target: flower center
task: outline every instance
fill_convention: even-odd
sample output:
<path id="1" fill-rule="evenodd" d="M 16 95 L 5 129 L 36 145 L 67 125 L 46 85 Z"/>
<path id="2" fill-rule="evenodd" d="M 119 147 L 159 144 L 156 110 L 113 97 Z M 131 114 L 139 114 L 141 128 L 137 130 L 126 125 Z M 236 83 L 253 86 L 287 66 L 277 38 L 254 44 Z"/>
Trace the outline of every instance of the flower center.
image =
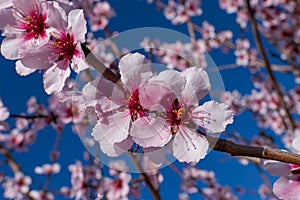
<path id="1" fill-rule="evenodd" d="M 146 114 L 146 110 L 142 106 L 140 103 L 139 96 L 139 91 L 137 88 L 130 96 L 128 100 L 128 106 L 131 117 L 131 120 L 134 121 L 139 117 L 144 117 Z"/>
<path id="2" fill-rule="evenodd" d="M 178 132 L 178 128 L 182 121 L 183 115 L 185 111 L 185 109 L 183 107 L 182 108 L 178 99 L 175 99 L 172 105 L 172 107 L 168 112 L 167 110 L 167 115 L 166 120 L 170 122 L 171 124 L 171 131 L 172 135 L 176 134 Z"/>
<path id="3" fill-rule="evenodd" d="M 53 42 L 54 52 L 52 53 L 56 54 L 58 63 L 60 61 L 71 61 L 74 55 L 77 55 L 81 53 L 76 49 L 76 43 L 74 43 L 74 36 L 69 34 L 70 33 L 65 33 L 61 31 L 58 32 L 52 33 L 52 35 L 51 39 Z"/>
<path id="4" fill-rule="evenodd" d="M 46 31 L 45 31 L 47 26 L 46 23 L 47 15 L 46 13 L 42 13 L 38 5 L 33 5 L 33 10 L 28 13 L 24 13 L 22 12 L 23 11 L 17 10 L 16 14 L 17 24 L 16 28 L 22 29 L 25 34 L 24 39 L 27 40 L 35 39 L 39 39 L 39 37 L 43 38 L 47 37 L 46 35 Z"/>

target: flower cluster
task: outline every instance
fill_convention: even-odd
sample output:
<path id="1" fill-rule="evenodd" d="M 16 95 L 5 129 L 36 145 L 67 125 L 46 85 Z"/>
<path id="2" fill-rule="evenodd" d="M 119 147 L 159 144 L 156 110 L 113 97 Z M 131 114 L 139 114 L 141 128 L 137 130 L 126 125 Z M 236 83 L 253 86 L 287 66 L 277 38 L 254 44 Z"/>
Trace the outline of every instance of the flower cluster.
<path id="1" fill-rule="evenodd" d="M 109 156 L 117 156 L 130 149 L 133 143 L 145 148 L 157 147 L 160 148 L 165 146 L 173 137 L 173 154 L 180 162 L 197 162 L 206 155 L 209 145 L 207 139 L 202 135 L 197 133 L 198 127 L 211 134 L 223 132 L 228 124 L 233 123 L 232 113 L 225 104 L 212 101 L 208 101 L 199 107 L 199 101 L 207 94 L 210 89 L 210 84 L 207 73 L 200 68 L 192 67 L 180 72 L 173 70 L 167 70 L 163 71 L 157 75 L 154 73 L 151 65 L 144 56 L 138 53 L 124 55 L 119 63 L 119 68 L 121 76 L 120 82 L 117 87 L 111 82 L 102 77 L 85 85 L 83 89 L 82 94 L 88 108 L 93 108 L 98 118 L 97 122 L 92 132 L 94 139 L 99 142 L 102 151 Z"/>
<path id="2" fill-rule="evenodd" d="M 70 71 L 69 64 L 75 72 L 79 72 L 88 67 L 85 62 L 85 58 L 79 43 L 85 42 L 85 35 L 87 31 L 85 18 L 82 10 L 78 9 L 71 10 L 68 14 L 57 2 L 51 1 L 43 1 L 35 0 L 29 2 L 22 0 L 12 1 L 12 5 L 1 11 L 1 19 L 5 19 L 6 23 L 1 25 L 2 34 L 5 38 L 1 45 L 1 53 L 6 59 L 17 60 L 16 65 L 16 71 L 21 75 L 27 75 L 37 70 L 44 70 L 43 80 L 45 91 L 49 94 L 57 91 L 61 91 L 65 84 L 66 79 L 70 76 Z"/>

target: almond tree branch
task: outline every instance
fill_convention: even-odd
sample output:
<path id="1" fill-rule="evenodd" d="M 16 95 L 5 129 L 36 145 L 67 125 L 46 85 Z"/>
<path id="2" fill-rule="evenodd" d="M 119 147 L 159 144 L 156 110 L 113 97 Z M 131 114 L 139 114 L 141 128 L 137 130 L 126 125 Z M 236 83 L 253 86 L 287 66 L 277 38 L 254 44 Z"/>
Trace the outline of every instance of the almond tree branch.
<path id="1" fill-rule="evenodd" d="M 228 140 L 219 138 L 220 139 L 213 138 L 209 136 L 206 136 L 207 140 L 212 142 L 213 140 L 217 140 L 216 144 L 214 146 L 210 147 L 216 151 L 227 153 L 233 156 L 242 156 L 259 158 L 266 159 L 274 160 L 282 162 L 300 165 L 300 155 L 289 152 L 282 150 L 266 147 L 260 147 L 244 145 L 234 143 Z"/>
<path id="2" fill-rule="evenodd" d="M 130 157 L 138 171 L 139 171 L 141 177 L 144 181 L 152 195 L 155 200 L 161 200 L 161 199 L 160 195 L 158 191 L 153 185 L 148 175 L 144 172 L 143 168 L 140 163 L 139 160 L 138 161 L 136 157 L 135 157 L 133 152 L 129 152 Z"/>
<path id="3" fill-rule="evenodd" d="M 261 55 L 263 63 L 264 64 L 271 81 L 278 96 L 280 102 L 283 107 L 285 112 L 285 116 L 289 121 L 292 130 L 295 130 L 296 128 L 293 118 L 286 103 L 285 103 L 283 94 L 280 89 L 278 82 L 277 82 L 272 70 L 271 67 L 270 63 L 268 59 L 260 37 L 256 21 L 255 20 L 254 14 L 254 10 L 252 9 L 250 4 L 250 0 L 245 0 L 245 3 L 249 14 L 251 25 L 252 31 L 256 45 Z"/>
<path id="4" fill-rule="evenodd" d="M 17 163 L 13 157 L 11 153 L 6 147 L 1 144 L 0 145 L 0 152 L 5 158 L 9 166 L 13 172 L 15 174 L 21 172 L 21 168 Z M 30 196 L 29 192 L 30 194 L 31 189 L 30 188 L 28 192 L 24 194 L 28 199 L 32 200 L 34 199 Z"/>
<path id="5" fill-rule="evenodd" d="M 288 163 L 300 165 L 300 155 L 276 149 L 265 147 L 259 147 L 237 144 L 232 142 L 224 139 L 219 139 L 211 137 L 205 134 L 206 133 L 199 132 L 199 134 L 205 135 L 207 139 L 210 143 L 216 143 L 210 147 L 216 151 L 228 153 L 233 156 L 242 156 L 269 159 Z M 85 50 L 86 61 L 94 67 L 99 73 L 103 73 L 102 75 L 109 80 L 115 83 L 120 77 L 114 74 L 111 70 L 107 68 L 99 61 L 95 62 L 95 58 L 97 60 L 86 46 L 82 44 Z M 93 66 L 97 63 L 101 65 L 106 69 L 97 70 L 101 67 L 99 66 Z"/>

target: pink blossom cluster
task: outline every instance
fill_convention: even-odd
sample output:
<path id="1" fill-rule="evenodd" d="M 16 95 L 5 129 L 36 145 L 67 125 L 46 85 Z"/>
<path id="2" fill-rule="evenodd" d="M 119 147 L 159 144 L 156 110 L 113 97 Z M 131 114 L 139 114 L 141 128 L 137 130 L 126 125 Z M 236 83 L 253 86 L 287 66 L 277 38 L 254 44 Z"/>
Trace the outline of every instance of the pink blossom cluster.
<path id="1" fill-rule="evenodd" d="M 152 41 L 148 38 L 144 38 L 140 45 L 145 51 L 150 53 L 154 55 L 161 63 L 166 64 L 167 67 L 172 69 L 175 68 L 181 70 L 183 70 L 196 65 L 202 68 L 207 68 L 207 51 L 211 51 L 214 49 L 222 48 L 226 42 L 230 41 L 232 37 L 232 33 L 229 31 L 222 31 L 218 33 L 214 33 L 214 27 L 207 22 L 204 22 L 201 31 L 203 38 L 193 41 L 189 43 L 182 43 L 181 41 L 177 41 L 173 43 L 160 42 L 158 39 Z"/>
<path id="2" fill-rule="evenodd" d="M 196 166 L 188 166 L 190 167 L 183 168 L 183 177 L 181 185 L 181 192 L 182 190 L 181 196 L 184 194 L 188 195 L 198 193 L 201 195 L 206 199 L 216 199 L 233 200 L 237 200 L 238 198 L 233 194 L 232 189 L 228 186 L 223 186 L 219 184 L 215 177 L 215 173 L 213 171 L 209 171 L 200 169 Z M 205 184 L 205 186 L 201 186 L 199 185 Z"/>
<path id="3" fill-rule="evenodd" d="M 45 91 L 50 94 L 56 91 L 61 91 L 65 84 L 66 79 L 70 76 L 70 66 L 75 72 L 79 72 L 88 67 L 85 61 L 84 55 L 79 44 L 85 41 L 85 35 L 87 31 L 85 18 L 82 10 L 78 9 L 71 10 L 67 13 L 56 1 L 43 1 L 35 0 L 30 2 L 23 0 L 15 0 L 10 7 L 5 8 L 1 10 L 1 19 L 4 19 L 0 27 L 3 36 L 5 37 L 1 45 L 1 53 L 6 59 L 17 60 L 16 65 L 16 71 L 21 75 L 25 76 L 37 70 L 44 70 L 43 80 Z"/>
<path id="4" fill-rule="evenodd" d="M 232 113 L 225 104 L 212 101 L 208 101 L 199 107 L 199 102 L 208 92 L 210 88 L 210 84 L 208 76 L 206 72 L 200 68 L 192 67 L 179 72 L 174 70 L 165 70 L 158 74 L 155 74 L 151 64 L 144 56 L 138 53 L 130 53 L 122 57 L 118 66 L 121 76 L 119 87 L 115 87 L 114 84 L 103 77 L 100 77 L 84 86 L 82 93 L 84 99 L 85 105 L 88 109 L 93 108 L 96 114 L 98 119 L 92 131 L 92 135 L 99 144 L 102 151 L 109 156 L 117 156 L 129 150 L 134 143 L 146 149 L 155 147 L 161 148 L 168 144 L 173 137 L 173 154 L 180 162 L 197 162 L 206 155 L 209 144 L 205 137 L 197 132 L 199 126 L 208 133 L 219 133 L 225 130 L 226 125 L 233 122 Z"/>

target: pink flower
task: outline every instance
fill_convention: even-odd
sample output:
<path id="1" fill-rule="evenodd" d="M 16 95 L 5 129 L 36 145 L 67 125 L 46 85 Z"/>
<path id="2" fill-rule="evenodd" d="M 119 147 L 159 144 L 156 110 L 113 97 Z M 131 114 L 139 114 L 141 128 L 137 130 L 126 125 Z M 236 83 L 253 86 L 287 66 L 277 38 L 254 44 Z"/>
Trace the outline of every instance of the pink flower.
<path id="1" fill-rule="evenodd" d="M 3 184 L 4 192 L 4 196 L 5 198 L 16 199 L 24 199 L 24 195 L 29 191 L 29 187 L 31 183 L 31 178 L 28 176 L 24 176 L 23 173 L 19 172 L 15 174 L 14 179 L 5 179 Z"/>
<path id="2" fill-rule="evenodd" d="M 56 163 L 52 164 L 45 164 L 40 167 L 40 166 L 35 167 L 34 171 L 36 172 L 34 173 L 41 174 L 47 174 L 45 175 L 55 174 L 59 173 L 61 166 L 60 168 L 60 164 Z"/>
<path id="3" fill-rule="evenodd" d="M 126 54 L 120 61 L 119 66 L 121 77 L 121 84 L 124 85 L 124 91 L 118 88 L 111 82 L 102 77 L 86 85 L 83 89 L 83 97 L 85 98 L 87 106 L 93 106 L 98 117 L 97 123 L 93 129 L 92 134 L 95 140 L 99 142 L 102 151 L 108 155 L 113 156 L 119 155 L 130 148 L 132 144 L 131 138 L 129 135 L 131 131 L 129 127 L 133 125 L 138 118 L 146 116 L 147 114 L 146 110 L 141 105 L 139 99 L 139 90 L 149 78 L 153 76 L 152 68 L 144 56 L 138 53 L 133 54 Z M 114 146 L 115 144 L 120 146 Z"/>
<path id="4" fill-rule="evenodd" d="M 101 1 L 103 2 L 97 2 L 95 3 L 97 4 L 93 5 L 93 9 L 91 14 L 89 16 L 91 26 L 91 30 L 94 31 L 102 30 L 106 27 L 108 23 L 110 18 L 114 16 L 115 14 L 109 3 L 105 1 Z"/>
<path id="5" fill-rule="evenodd" d="M 81 48 L 80 43 L 85 42 L 85 33 L 87 32 L 86 23 L 82 10 L 76 9 L 71 11 L 68 15 L 68 25 L 67 22 L 62 20 L 60 23 L 60 29 L 51 32 L 51 38 L 48 43 L 34 51 L 28 52 L 21 60 L 21 62 L 17 62 L 17 67 L 22 69 L 27 68 L 33 69 L 46 70 L 43 77 L 44 87 L 45 91 L 49 94 L 53 93 L 55 91 L 61 91 L 65 84 L 66 79 L 69 77 L 71 72 L 69 66 L 77 73 L 88 67 L 85 61 L 84 55 Z"/>
<path id="6" fill-rule="evenodd" d="M 180 72 L 169 70 L 161 72 L 157 77 L 153 77 L 143 89 L 140 95 L 141 103 L 145 108 L 151 110 L 148 112 L 158 113 L 157 116 L 152 116 L 150 123 L 145 123 L 145 118 L 140 118 L 132 127 L 132 136 L 134 141 L 143 147 L 163 147 L 171 138 L 174 134 L 173 149 L 173 154 L 180 162 L 197 162 L 206 155 L 208 148 L 208 142 L 204 136 L 197 133 L 198 126 L 210 133 L 218 133 L 225 130 L 226 125 L 233 122 L 233 116 L 227 105 L 213 101 L 207 102 L 201 106 L 198 105 L 199 100 L 205 96 L 210 88 L 210 84 L 206 72 L 199 68 L 193 67 Z"/>
<path id="7" fill-rule="evenodd" d="M 4 106 L 2 101 L 0 98 L 0 131 L 3 130 L 8 130 L 9 128 L 9 127 L 8 123 L 4 122 L 9 116 L 10 114 L 7 108 L 7 107 Z"/>
<path id="8" fill-rule="evenodd" d="M 101 190 L 105 190 L 100 192 L 101 195 L 104 191 L 107 199 L 110 200 L 127 199 L 127 195 L 128 195 L 130 190 L 129 185 L 130 179 L 131 181 L 131 177 L 129 174 L 122 172 L 118 175 L 117 179 L 113 180 L 109 178 L 104 178 L 103 183 Z"/>
<path id="9" fill-rule="evenodd" d="M 1 45 L 1 52 L 4 57 L 8 59 L 18 59 L 23 57 L 26 51 L 34 49 L 39 47 L 47 43 L 50 37 L 50 33 L 55 27 L 56 29 L 57 22 L 62 21 L 64 13 L 61 9 L 56 2 L 50 2 L 35 0 L 29 2 L 24 0 L 13 0 L 12 3 L 13 7 L 6 11 L 1 17 L 6 20 L 7 25 L 4 28 L 3 33 L 6 37 L 3 41 Z"/>

